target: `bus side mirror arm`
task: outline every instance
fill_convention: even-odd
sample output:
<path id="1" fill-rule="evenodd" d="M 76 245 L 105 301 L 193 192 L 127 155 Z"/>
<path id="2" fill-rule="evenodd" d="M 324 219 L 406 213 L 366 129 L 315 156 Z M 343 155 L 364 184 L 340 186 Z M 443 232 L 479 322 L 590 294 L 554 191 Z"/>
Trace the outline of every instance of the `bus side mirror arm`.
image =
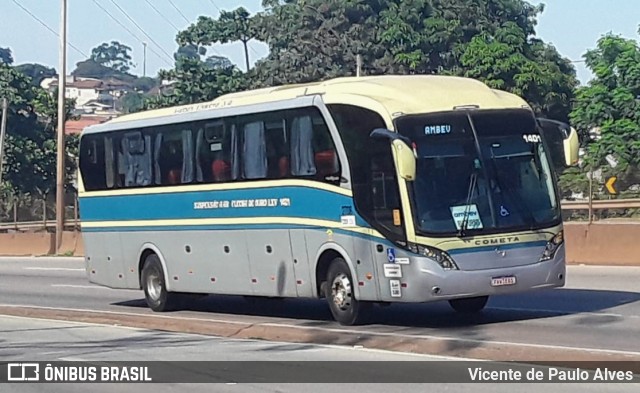
<path id="1" fill-rule="evenodd" d="M 376 139 L 388 139 L 392 141 L 396 140 L 400 140 L 409 146 L 411 145 L 411 140 L 404 136 L 390 130 L 382 128 L 378 128 L 371 131 L 370 137 Z"/>
<path id="2" fill-rule="evenodd" d="M 391 141 L 393 157 L 399 176 L 407 181 L 411 181 L 415 180 L 416 172 L 416 158 L 412 149 L 410 139 L 392 131 L 380 128 L 372 131 L 369 137 L 376 138 L 387 139 Z"/>

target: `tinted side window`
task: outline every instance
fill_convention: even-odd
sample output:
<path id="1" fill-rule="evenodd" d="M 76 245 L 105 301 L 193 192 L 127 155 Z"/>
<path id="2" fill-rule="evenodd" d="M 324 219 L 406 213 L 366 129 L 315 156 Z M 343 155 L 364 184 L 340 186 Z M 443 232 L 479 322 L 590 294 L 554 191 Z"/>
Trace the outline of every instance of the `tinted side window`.
<path id="1" fill-rule="evenodd" d="M 105 150 L 104 137 L 100 135 L 90 135 L 83 136 L 81 141 L 80 152 L 80 169 L 84 186 L 87 191 L 101 190 L 106 188 L 107 182 L 105 159 Z"/>
<path id="2" fill-rule="evenodd" d="M 314 108 L 298 109 L 264 113 L 240 117 L 238 121 L 238 128 L 243 131 L 240 136 L 241 144 L 241 179 L 264 179 L 301 178 L 338 184 L 340 177 L 340 164 L 333 140 L 325 121 L 319 111 Z"/>
<path id="3" fill-rule="evenodd" d="M 244 116 L 168 125 L 84 136 L 81 149 L 81 167 L 86 190 L 92 190 L 130 187 L 163 186 L 197 183 L 213 183 L 248 180 L 294 178 L 301 178 L 339 184 L 340 176 L 340 164 L 332 137 L 321 113 L 315 108 L 304 108 L 254 114 Z"/>
<path id="4" fill-rule="evenodd" d="M 202 122 L 197 126 L 196 143 L 196 177 L 198 182 L 211 183 L 224 182 L 237 179 L 238 173 L 237 167 L 238 163 L 238 157 L 237 144 L 238 134 L 237 129 L 234 123 L 228 119 L 218 119 L 209 121 Z"/>
<path id="5" fill-rule="evenodd" d="M 358 212 L 371 224 L 382 233 L 395 238 L 404 238 L 404 231 L 399 219 L 402 217 L 398 183 L 389 140 L 371 139 L 369 134 L 376 128 L 386 128 L 384 120 L 375 112 L 359 107 L 347 105 L 330 105 L 329 108 L 336 123 L 347 152 L 350 167 L 355 201 Z"/>

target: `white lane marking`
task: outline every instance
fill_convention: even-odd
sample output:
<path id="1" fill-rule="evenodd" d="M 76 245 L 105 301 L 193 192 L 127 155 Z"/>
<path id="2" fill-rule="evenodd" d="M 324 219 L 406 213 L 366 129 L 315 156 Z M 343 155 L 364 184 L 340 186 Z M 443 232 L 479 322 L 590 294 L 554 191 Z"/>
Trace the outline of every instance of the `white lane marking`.
<path id="1" fill-rule="evenodd" d="M 66 288 L 71 288 L 92 289 L 101 289 L 112 290 L 112 288 L 105 287 L 96 285 L 83 285 L 63 284 L 51 284 L 51 287 Z"/>
<path id="2" fill-rule="evenodd" d="M 468 358 L 464 357 L 406 352 L 398 351 L 392 351 L 374 348 L 356 348 L 332 344 L 325 344 L 311 343 L 311 345 L 324 349 L 353 350 L 378 353 L 390 354 L 409 355 L 413 357 L 425 358 L 436 361 L 465 361 L 489 362 L 490 360 Z M 0 306 L 5 307 L 19 308 L 26 307 L 40 309 L 44 309 L 70 311 L 80 311 L 92 313 L 106 313 L 120 315 L 131 315 L 141 317 L 146 317 L 201 321 L 224 322 L 222 323 L 251 325 L 248 323 L 244 323 L 232 321 L 197 318 L 182 318 L 157 315 L 125 313 L 121 312 L 88 310 L 82 309 L 59 308 L 42 306 L 42 307 L 19 305 L 10 305 L 0 304 Z M 194 336 L 221 341 L 221 344 L 228 344 L 224 340 L 239 342 L 244 342 L 266 346 L 273 344 L 292 345 L 309 345 L 309 343 L 303 343 L 272 341 L 273 340 L 266 341 L 258 339 L 215 336 L 203 334 L 167 331 L 162 333 L 170 335 L 176 334 Z M 83 325 L 95 327 L 100 327 L 122 329 L 130 330 L 141 333 L 150 331 L 157 332 L 156 330 L 119 325 L 106 324 L 87 322 L 65 321 L 47 318 L 15 316 L 0 314 L 0 318 L 9 318 L 35 320 L 46 321 L 70 325 Z M 68 357 L 58 359 L 66 361 L 90 361 L 85 359 Z"/>
<path id="3" fill-rule="evenodd" d="M 46 267 L 24 267 L 25 270 L 29 270 L 48 271 L 73 271 L 84 272 L 87 270 L 83 268 L 66 268 Z"/>
<path id="4" fill-rule="evenodd" d="M 627 315 L 612 313 L 608 313 L 588 312 L 571 310 L 565 311 L 560 310 L 538 309 L 521 308 L 499 307 L 487 307 L 487 310 L 492 309 L 492 310 L 507 311 L 530 312 L 540 312 L 545 313 L 556 314 L 560 316 L 590 316 L 605 317 L 628 318 L 640 318 L 640 315 Z"/>
<path id="5" fill-rule="evenodd" d="M 537 348 L 551 349 L 574 350 L 601 353 L 612 353 L 636 356 L 640 356 L 640 352 L 625 351 L 610 349 L 591 348 L 585 347 L 562 346 L 546 344 L 539 344 L 489 340 L 481 340 L 453 337 L 430 335 L 426 335 L 416 334 L 416 335 L 385 332 L 371 332 L 360 330 L 352 330 L 332 328 L 323 328 L 293 325 L 274 323 L 263 323 L 259 326 L 285 327 L 306 330 L 311 330 L 316 329 L 329 332 L 356 334 L 364 335 L 394 337 L 414 339 L 419 338 L 434 340 L 454 341 L 465 342 L 476 344 L 485 344 L 508 345 Z"/>
<path id="6" fill-rule="evenodd" d="M 146 329 L 133 327 L 118 325 L 103 324 L 97 323 L 74 321 L 66 321 L 57 319 L 29 317 L 17 316 L 0 314 L 0 318 L 26 319 L 32 321 L 42 321 L 60 324 L 71 325 L 73 328 L 76 325 L 91 327 L 102 327 L 122 329 L 131 330 L 140 332 L 150 330 Z"/>
<path id="7" fill-rule="evenodd" d="M 104 313 L 119 315 L 165 319 L 174 319 L 184 321 L 194 321 L 217 322 L 232 324 L 252 326 L 261 326 L 280 327 L 304 330 L 316 330 L 339 333 L 345 333 L 355 335 L 364 335 L 413 339 L 420 338 L 424 339 L 465 342 L 476 344 L 480 344 L 511 345 L 515 346 L 548 349 L 573 350 L 600 353 L 606 353 L 627 355 L 634 356 L 640 356 L 640 352 L 626 351 L 610 349 L 567 346 L 563 346 L 547 344 L 539 344 L 489 340 L 482 340 L 452 337 L 431 335 L 426 335 L 418 334 L 414 335 L 388 332 L 374 332 L 359 330 L 349 330 L 345 329 L 303 326 L 279 323 L 262 323 L 240 322 L 224 320 L 200 318 L 193 318 L 182 316 L 173 317 L 169 316 L 134 313 L 128 313 L 109 311 L 101 311 L 82 309 L 50 307 L 43 306 L 21 305 L 0 304 L 0 307 L 44 309 L 64 311 L 76 311 L 95 314 Z"/>

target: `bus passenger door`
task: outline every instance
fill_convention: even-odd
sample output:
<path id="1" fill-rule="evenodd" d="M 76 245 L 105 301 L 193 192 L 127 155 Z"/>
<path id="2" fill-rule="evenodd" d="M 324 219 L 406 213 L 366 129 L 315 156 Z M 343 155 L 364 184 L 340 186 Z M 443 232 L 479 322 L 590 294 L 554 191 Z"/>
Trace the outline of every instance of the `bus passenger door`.
<path id="1" fill-rule="evenodd" d="M 296 284 L 288 229 L 264 229 L 262 230 L 250 230 L 246 231 L 251 273 L 252 294 L 257 296 L 288 297 L 297 297 Z"/>

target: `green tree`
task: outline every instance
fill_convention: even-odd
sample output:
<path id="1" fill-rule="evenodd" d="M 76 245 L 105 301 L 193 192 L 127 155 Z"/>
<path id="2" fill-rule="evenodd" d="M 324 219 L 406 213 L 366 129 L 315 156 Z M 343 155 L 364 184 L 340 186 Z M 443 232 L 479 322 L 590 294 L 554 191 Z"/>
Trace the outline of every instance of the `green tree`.
<path id="1" fill-rule="evenodd" d="M 122 73 L 127 73 L 133 64 L 131 55 L 129 53 L 132 48 L 117 41 L 111 41 L 111 43 L 103 43 L 99 46 L 93 49 L 90 58 L 92 60 L 96 63 L 112 69 Z"/>
<path id="2" fill-rule="evenodd" d="M 27 195 L 36 195 L 40 197 L 46 195 L 55 188 L 57 104 L 56 97 L 49 94 L 41 88 L 33 86 L 31 79 L 14 68 L 0 63 L 0 95 L 8 98 L 10 104 L 7 119 L 7 133 L 5 143 L 5 155 L 6 163 L 3 168 L 3 178 L 2 190 L 10 194 L 22 196 Z M 77 153 L 77 142 L 75 138 L 70 138 L 67 146 L 67 173 L 69 180 L 75 169 L 75 161 L 68 157 Z M 69 100 L 66 104 L 68 117 L 74 104 Z"/>
<path id="3" fill-rule="evenodd" d="M 187 44 L 185 45 L 181 45 L 178 49 L 174 54 L 174 58 L 177 62 L 184 58 L 191 59 L 200 59 L 202 55 L 206 55 L 206 48 L 193 44 Z"/>
<path id="4" fill-rule="evenodd" d="M 587 149 L 587 163 L 589 167 L 602 168 L 605 175 L 614 174 L 618 176 L 622 184 L 640 184 L 640 46 L 638 41 L 609 34 L 599 40 L 595 49 L 588 51 L 585 55 L 586 65 L 594 73 L 594 78 L 586 85 L 577 90 L 574 108 L 571 114 L 572 123 L 582 132 L 582 139 Z M 606 158 L 609 154 L 619 163 L 614 170 L 609 166 Z M 589 130 L 598 129 L 601 136 L 593 141 L 589 137 Z"/>
<path id="5" fill-rule="evenodd" d="M 171 81 L 169 93 L 159 96 L 148 97 L 145 101 L 145 109 L 149 109 L 163 107 L 193 103 L 212 100 L 223 94 L 245 89 L 247 85 L 247 80 L 242 72 L 235 67 L 225 68 L 216 68 L 208 66 L 200 59 L 194 59 L 182 58 L 173 70 L 162 70 L 159 74 L 160 79 Z"/>
<path id="6" fill-rule="evenodd" d="M 12 52 L 10 48 L 4 48 L 0 47 L 0 63 L 4 63 L 5 64 L 10 65 L 13 63 L 13 59 Z"/>
<path id="7" fill-rule="evenodd" d="M 106 79 L 112 77 L 122 80 L 129 81 L 136 79 L 135 76 L 121 72 L 112 68 L 100 64 L 91 59 L 78 62 L 75 69 L 71 73 L 73 76 L 80 77 L 102 79 Z"/>
<path id="8" fill-rule="evenodd" d="M 554 48 L 535 38 L 536 17 L 545 9 L 522 0 L 329 0 L 281 1 L 274 0 L 262 2 L 266 9 L 255 16 L 256 37 L 269 45 L 270 51 L 267 58 L 256 63 L 255 78 L 257 86 L 307 82 L 355 74 L 357 55 L 362 56 L 364 75 L 383 74 L 421 74 L 438 73 L 470 76 L 485 81 L 490 85 L 523 95 L 540 114 L 560 120 L 567 120 L 576 79 L 573 67 Z M 207 36 L 207 25 L 203 23 L 198 26 L 196 36 Z"/>
<path id="9" fill-rule="evenodd" d="M 509 91 L 525 98 L 532 106 L 536 112 L 557 120 L 567 121 L 574 90 L 577 85 L 574 68 L 568 60 L 561 57 L 555 48 L 537 39 L 528 38 L 523 30 L 515 22 L 508 22 L 502 27 L 497 29 L 494 34 L 483 33 L 475 36 L 466 47 L 461 57 L 461 74 L 467 77 L 480 79 L 493 88 Z"/>
<path id="10" fill-rule="evenodd" d="M 157 79 L 149 77 L 139 77 L 141 78 L 136 78 L 133 82 L 132 87 L 137 91 L 146 93 L 155 87 L 158 86 L 159 81 Z"/>
<path id="11" fill-rule="evenodd" d="M 135 92 L 129 92 L 124 95 L 120 101 L 121 108 L 124 113 L 132 113 L 140 111 L 144 108 L 145 97 L 143 94 L 133 91 Z"/>
<path id="12" fill-rule="evenodd" d="M 226 57 L 215 55 L 213 55 L 206 58 L 204 62 L 205 66 L 214 69 L 227 69 L 235 67 L 233 63 Z"/>
<path id="13" fill-rule="evenodd" d="M 184 31 L 180 32 L 177 37 L 177 42 L 182 46 L 194 45 L 195 46 L 206 46 L 216 43 L 225 43 L 238 41 L 242 42 L 244 49 L 246 70 L 250 70 L 250 64 L 248 48 L 248 44 L 252 39 L 256 38 L 257 32 L 255 24 L 248 11 L 244 7 L 240 7 L 232 11 L 226 11 L 222 10 L 218 19 L 204 16 L 199 17 L 198 21 L 190 26 Z"/>
<path id="14" fill-rule="evenodd" d="M 54 77 L 58 74 L 55 69 L 40 64 L 34 63 L 26 63 L 15 66 L 16 70 L 27 76 L 31 78 L 33 86 L 40 86 L 40 83 L 46 78 Z"/>

